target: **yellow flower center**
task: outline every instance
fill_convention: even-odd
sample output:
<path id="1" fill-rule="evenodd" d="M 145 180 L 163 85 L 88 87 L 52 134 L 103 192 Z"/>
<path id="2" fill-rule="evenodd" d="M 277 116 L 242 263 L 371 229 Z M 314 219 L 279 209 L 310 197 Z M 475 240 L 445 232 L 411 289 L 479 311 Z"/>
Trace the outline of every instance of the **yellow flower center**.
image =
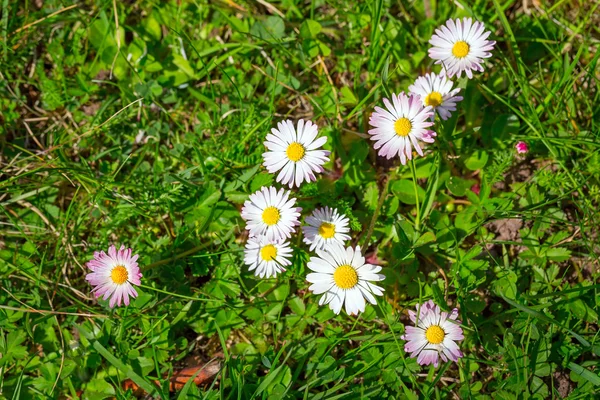
<path id="1" fill-rule="evenodd" d="M 435 107 L 439 106 L 442 102 L 442 97 L 441 93 L 434 91 L 427 95 L 427 96 L 425 100 L 425 104 L 429 106 Z"/>
<path id="2" fill-rule="evenodd" d="M 320 226 L 318 230 L 319 233 L 323 238 L 328 239 L 334 237 L 335 233 L 335 225 L 330 223 L 324 222 L 320 225 Z"/>
<path id="3" fill-rule="evenodd" d="M 394 125 L 394 128 L 397 135 L 403 137 L 408 136 L 412 128 L 412 124 L 409 119 L 403 117 L 397 120 Z"/>
<path id="4" fill-rule="evenodd" d="M 437 325 L 431 325 L 426 331 L 425 335 L 429 343 L 434 344 L 438 344 L 442 342 L 444 340 L 445 334 L 444 330 L 439 326 Z"/>
<path id="5" fill-rule="evenodd" d="M 278 223 L 280 219 L 280 213 L 278 209 L 277 208 L 273 206 L 269 206 L 263 211 L 262 218 L 264 223 L 270 226 Z"/>
<path id="6" fill-rule="evenodd" d="M 463 58 L 468 55 L 470 48 L 469 44 L 468 44 L 464 41 L 460 41 L 456 42 L 452 49 L 452 52 L 455 57 L 459 58 Z"/>
<path id="7" fill-rule="evenodd" d="M 264 246 L 260 251 L 261 258 L 265 261 L 272 261 L 277 255 L 277 248 L 273 245 L 271 244 L 267 244 L 269 245 Z"/>
<path id="8" fill-rule="evenodd" d="M 288 147 L 286 151 L 287 156 L 291 161 L 296 162 L 300 160 L 304 157 L 305 153 L 305 149 L 300 143 L 294 142 L 293 141 Z"/>
<path id="9" fill-rule="evenodd" d="M 111 278 L 114 283 L 120 285 L 124 283 L 128 280 L 128 272 L 126 268 L 123 266 L 119 265 L 115 267 L 114 267 L 111 272 Z"/>
<path id="10" fill-rule="evenodd" d="M 349 289 L 355 286 L 358 282 L 358 275 L 356 271 L 352 266 L 348 265 L 342 265 L 337 268 L 333 274 L 333 278 L 336 285 L 340 288 L 345 289 Z"/>

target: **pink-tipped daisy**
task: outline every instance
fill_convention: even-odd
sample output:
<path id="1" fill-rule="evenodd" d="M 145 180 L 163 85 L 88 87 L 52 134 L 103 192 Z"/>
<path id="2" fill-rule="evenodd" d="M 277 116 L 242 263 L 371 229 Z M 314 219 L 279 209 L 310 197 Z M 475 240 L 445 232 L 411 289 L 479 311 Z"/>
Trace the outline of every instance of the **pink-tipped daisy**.
<path id="1" fill-rule="evenodd" d="M 445 362 L 450 359 L 455 362 L 463 355 L 456 342 L 457 341 L 464 339 L 462 328 L 459 326 L 461 322 L 457 320 L 458 312 L 456 308 L 449 314 L 441 311 L 439 307 L 431 300 L 421 305 L 417 304 L 417 312 L 409 311 L 409 316 L 411 320 L 416 326 L 407 326 L 405 335 L 400 338 L 407 341 L 405 345 L 405 351 L 410 353 L 410 357 L 414 358 L 417 357 L 417 362 L 421 365 L 428 365 L 432 364 L 437 368 L 440 358 Z"/>
<path id="2" fill-rule="evenodd" d="M 371 135 L 371 140 L 375 140 L 374 149 L 378 149 L 378 154 L 389 159 L 399 154 L 402 165 L 412 158 L 412 149 L 413 145 L 419 155 L 423 156 L 423 152 L 418 142 L 433 143 L 436 133 L 426 128 L 433 125 L 429 118 L 433 116 L 433 111 L 431 106 L 424 107 L 421 99 L 418 95 L 412 94 L 408 96 L 403 92 L 398 95 L 392 94 L 392 103 L 386 98 L 382 99 L 387 109 L 375 107 L 375 112 L 370 116 L 369 124 L 374 127 L 367 132 Z"/>
<path id="3" fill-rule="evenodd" d="M 457 75 L 460 79 L 463 70 L 469 78 L 473 77 L 473 70 L 483 72 L 483 59 L 491 57 L 491 52 L 495 46 L 495 41 L 486 40 L 491 32 L 485 31 L 485 27 L 483 23 L 465 17 L 462 21 L 459 19 L 454 20 L 450 19 L 443 25 L 437 29 L 429 42 L 433 47 L 429 49 L 429 55 L 432 59 L 437 60 L 435 64 L 443 64 L 449 77 Z"/>
<path id="4" fill-rule="evenodd" d="M 528 147 L 526 143 L 522 141 L 519 141 L 515 146 L 516 149 L 518 154 L 526 154 L 528 151 Z"/>
<path id="5" fill-rule="evenodd" d="M 121 306 L 122 303 L 129 305 L 130 301 L 129 296 L 136 298 L 138 293 L 132 285 L 140 285 L 142 275 L 137 263 L 138 255 L 132 255 L 132 249 L 123 246 L 117 251 L 114 245 L 110 245 L 107 255 L 104 251 L 94 253 L 94 259 L 88 262 L 87 266 L 93 272 L 86 275 L 86 279 L 94 288 L 92 291 L 97 298 L 103 295 L 103 300 L 110 298 L 109 306 L 112 308 L 116 305 Z"/>
<path id="6" fill-rule="evenodd" d="M 320 173 L 324 171 L 322 165 L 329 161 L 330 151 L 320 149 L 327 141 L 326 137 L 317 137 L 318 127 L 310 121 L 299 119 L 296 130 L 291 120 L 286 120 L 278 123 L 277 129 L 273 128 L 266 138 L 264 144 L 269 151 L 263 153 L 264 165 L 270 173 L 281 171 L 277 176 L 276 181 L 292 188 L 295 184 L 298 188 L 303 181 L 316 181 L 315 172 Z"/>
<path id="7" fill-rule="evenodd" d="M 456 95 L 460 92 L 460 88 L 452 89 L 453 83 L 443 74 L 438 75 L 434 73 L 429 73 L 424 76 L 419 77 L 413 85 L 409 86 L 408 90 L 412 93 L 419 95 L 421 97 L 424 106 L 431 106 L 434 110 L 444 121 L 451 117 L 451 111 L 456 111 L 456 103 L 463 100 L 463 97 Z"/>

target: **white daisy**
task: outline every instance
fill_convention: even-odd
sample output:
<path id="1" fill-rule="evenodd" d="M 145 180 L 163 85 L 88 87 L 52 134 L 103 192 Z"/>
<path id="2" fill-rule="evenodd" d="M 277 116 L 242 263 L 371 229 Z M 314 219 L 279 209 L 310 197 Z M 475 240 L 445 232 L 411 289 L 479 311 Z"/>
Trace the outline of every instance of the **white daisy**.
<path id="1" fill-rule="evenodd" d="M 263 144 L 270 150 L 263 153 L 264 165 L 270 173 L 281 170 L 277 177 L 276 181 L 286 185 L 299 187 L 303 181 L 316 181 L 315 172 L 324 172 L 322 165 L 329 161 L 328 156 L 331 152 L 324 150 L 319 150 L 327 141 L 326 137 L 316 138 L 318 131 L 318 127 L 310 121 L 299 119 L 296 130 L 291 120 L 286 120 L 278 123 L 278 129 L 273 128 Z"/>
<path id="2" fill-rule="evenodd" d="M 280 188 L 278 193 L 275 188 L 271 186 L 262 188 L 250 196 L 248 200 L 244 203 L 241 213 L 242 218 L 247 221 L 246 229 L 248 230 L 251 237 L 265 235 L 268 240 L 273 240 L 280 239 L 285 237 L 289 238 L 294 230 L 295 226 L 299 225 L 299 219 L 301 208 L 294 206 L 296 199 L 290 196 L 290 192 Z"/>
<path id="3" fill-rule="evenodd" d="M 92 272 L 86 275 L 86 279 L 94 288 L 92 291 L 97 298 L 103 295 L 103 300 L 110 298 L 109 306 L 112 308 L 116 305 L 120 306 L 123 302 L 126 306 L 130 304 L 130 296 L 134 298 L 138 295 L 133 285 L 140 285 L 142 276 L 137 262 L 138 254 L 132 256 L 132 249 L 121 246 L 118 251 L 114 245 L 111 245 L 108 250 L 108 254 L 103 251 L 93 253 L 95 258 L 86 264 Z"/>
<path id="4" fill-rule="evenodd" d="M 464 99 L 460 96 L 456 96 L 460 91 L 460 87 L 452 90 L 453 82 L 443 74 L 438 75 L 434 73 L 429 73 L 424 76 L 419 77 L 413 85 L 409 86 L 408 90 L 412 93 L 419 95 L 421 97 L 424 106 L 431 106 L 439 115 L 443 120 L 447 120 L 451 115 L 451 111 L 456 111 L 456 103 Z"/>
<path id="5" fill-rule="evenodd" d="M 429 49 L 429 55 L 432 59 L 437 60 L 435 64 L 443 64 L 448 73 L 449 78 L 458 75 L 459 79 L 464 71 L 469 78 L 473 77 L 472 70 L 483 71 L 482 63 L 483 59 L 491 57 L 490 51 L 494 49 L 495 41 L 486 40 L 491 32 L 485 31 L 485 27 L 483 23 L 478 21 L 473 22 L 471 18 L 464 17 L 462 21 L 459 19 L 454 20 L 450 19 L 443 25 L 437 29 L 429 42 L 433 47 Z"/>
<path id="6" fill-rule="evenodd" d="M 392 94 L 392 103 L 384 97 L 383 101 L 387 110 L 375 106 L 375 112 L 370 116 L 369 124 L 375 128 L 368 131 L 372 140 L 376 141 L 373 148 L 379 149 L 378 154 L 389 159 L 399 154 L 402 165 L 408 160 L 412 159 L 412 145 L 419 155 L 423 156 L 423 152 L 417 141 L 432 143 L 437 133 L 427 129 L 434 123 L 429 120 L 433 113 L 431 105 L 424 107 L 419 96 L 412 94 L 408 97 L 403 91 L 398 95 Z"/>
<path id="7" fill-rule="evenodd" d="M 332 209 L 327 206 L 320 209 L 316 209 L 310 216 L 306 217 L 305 221 L 308 225 L 302 226 L 304 237 L 303 241 L 310 246 L 312 252 L 315 248 L 322 249 L 334 244 L 338 244 L 343 246 L 345 241 L 350 239 L 350 236 L 346 234 L 349 230 L 349 219 L 344 215 L 338 213 L 337 209 Z"/>
<path id="8" fill-rule="evenodd" d="M 376 300 L 373 295 L 382 296 L 384 289 L 371 283 L 370 281 L 381 281 L 386 277 L 378 273 L 382 267 L 366 263 L 359 246 L 354 249 L 350 247 L 345 248 L 334 244 L 325 251 L 316 249 L 318 257 L 311 257 L 307 267 L 314 272 L 307 275 L 307 281 L 313 284 L 308 289 L 317 295 L 323 294 L 319 301 L 319 305 L 327 304 L 334 313 L 339 314 L 344 303 L 347 314 L 352 315 L 365 311 L 365 299 L 375 306 Z"/>
<path id="9" fill-rule="evenodd" d="M 417 357 L 417 362 L 421 365 L 427 365 L 432 364 L 437 368 L 440 357 L 445 363 L 448 359 L 456 362 L 463 355 L 455 341 L 464 339 L 462 328 L 460 326 L 461 322 L 457 320 L 458 312 L 456 308 L 449 314 L 446 312 L 441 312 L 440 308 L 431 300 L 421 305 L 417 304 L 417 312 L 409 311 L 409 316 L 411 320 L 416 326 L 406 326 L 406 333 L 401 338 L 407 341 L 405 345 L 405 351 L 410 353 L 410 357 Z"/>
<path id="10" fill-rule="evenodd" d="M 255 276 L 262 278 L 269 278 L 274 277 L 281 272 L 285 271 L 285 266 L 291 265 L 290 257 L 292 253 L 292 250 L 287 242 L 282 239 L 274 240 L 269 240 L 263 236 L 255 238 L 249 238 L 246 246 L 244 262 L 248 265 L 250 271 L 255 270 Z"/>

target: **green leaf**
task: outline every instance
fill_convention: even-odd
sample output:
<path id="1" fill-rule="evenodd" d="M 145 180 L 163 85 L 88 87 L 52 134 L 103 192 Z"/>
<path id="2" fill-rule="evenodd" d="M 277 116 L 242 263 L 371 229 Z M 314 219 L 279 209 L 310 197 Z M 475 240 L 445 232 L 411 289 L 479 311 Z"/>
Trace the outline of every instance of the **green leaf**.
<path id="1" fill-rule="evenodd" d="M 596 311 L 591 308 L 581 299 L 574 299 L 569 302 L 569 310 L 579 319 L 584 320 L 591 323 L 595 323 L 598 319 L 598 315 L 597 315 Z"/>
<path id="2" fill-rule="evenodd" d="M 250 184 L 250 192 L 253 193 L 260 189 L 264 186 L 271 186 L 275 175 L 267 173 L 264 172 L 259 174 L 254 177 Z"/>
<path id="3" fill-rule="evenodd" d="M 420 236 L 414 244 L 413 247 L 419 247 L 429 243 L 434 242 L 436 241 L 436 237 L 434 233 L 432 232 L 426 232 Z"/>
<path id="4" fill-rule="evenodd" d="M 392 185 L 391 191 L 400 201 L 406 204 L 416 204 L 415 187 L 412 180 L 402 179 L 401 180 L 395 181 Z M 425 196 L 425 190 L 418 185 L 416 186 L 417 190 L 419 201 L 423 200 Z"/>
<path id="5" fill-rule="evenodd" d="M 138 375 L 132 370 L 131 366 L 127 366 L 118 359 L 113 355 L 103 346 L 96 340 L 93 345 L 94 349 L 99 353 L 111 364 L 140 387 L 148 393 L 152 395 L 155 395 L 157 391 L 156 387 Z"/>
<path id="6" fill-rule="evenodd" d="M 322 28 L 321 24 L 318 22 L 310 19 L 306 19 L 302 24 L 300 28 L 300 36 L 305 39 L 314 39 L 321 32 Z"/>
<path id="7" fill-rule="evenodd" d="M 103 379 L 92 379 L 86 386 L 84 398 L 93 399 L 102 399 L 107 398 L 114 397 L 115 393 L 114 387 Z"/>
<path id="8" fill-rule="evenodd" d="M 512 271 L 511 271 L 501 273 L 501 277 L 494 282 L 494 290 L 499 294 L 497 295 L 503 296 L 509 299 L 515 299 L 517 295 L 517 288 L 516 283 L 518 279 L 517 275 Z"/>
<path id="9" fill-rule="evenodd" d="M 567 249 L 561 248 L 550 248 L 546 253 L 546 257 L 550 260 L 558 262 L 565 261 L 569 259 L 571 254 L 571 251 Z"/>
<path id="10" fill-rule="evenodd" d="M 449 191 L 454 195 L 458 197 L 462 197 L 465 196 L 466 191 L 469 190 L 475 181 L 473 180 L 467 180 L 453 176 L 451 176 L 446 182 L 446 186 Z"/>
<path id="11" fill-rule="evenodd" d="M 148 36 L 156 41 L 160 41 L 162 34 L 162 30 L 160 24 L 156 18 L 152 14 L 144 19 L 141 24 Z"/>
<path id="12" fill-rule="evenodd" d="M 481 169 L 485 166 L 489 158 L 487 152 L 482 150 L 478 150 L 472 154 L 469 158 L 465 160 L 465 166 L 469 169 L 473 171 Z"/>
<path id="13" fill-rule="evenodd" d="M 356 97 L 350 88 L 344 85 L 340 91 L 341 97 L 341 102 L 344 104 L 353 105 L 357 104 L 358 101 Z"/>
<path id="14" fill-rule="evenodd" d="M 588 381 L 597 387 L 600 386 L 600 377 L 596 374 L 581 366 L 573 362 L 569 362 L 566 366 L 570 369 L 576 374 L 580 376 Z"/>
<path id="15" fill-rule="evenodd" d="M 296 314 L 300 315 L 304 315 L 306 309 L 303 300 L 298 297 L 293 297 L 288 303 L 291 310 Z"/>
<path id="16" fill-rule="evenodd" d="M 189 61 L 179 54 L 173 54 L 173 62 L 179 69 L 181 71 L 189 77 L 192 78 L 196 75 L 195 74 L 194 70 Z"/>
<path id="17" fill-rule="evenodd" d="M 0 366 L 9 364 L 17 360 L 24 359 L 27 355 L 27 347 L 20 345 L 25 341 L 26 337 L 24 332 L 20 330 L 9 332 L 5 339 L 3 331 L 0 337 L 0 353 L 3 355 L 0 359 Z"/>
<path id="18" fill-rule="evenodd" d="M 285 25 L 283 19 L 277 16 L 268 16 L 265 21 L 256 21 L 253 25 L 250 31 L 251 35 L 259 37 L 259 38 L 267 41 L 275 39 L 282 39 L 285 35 Z"/>
<path id="19" fill-rule="evenodd" d="M 474 206 L 468 206 L 456 215 L 454 223 L 455 227 L 460 230 L 463 235 L 468 235 L 479 225 L 479 221 L 477 213 L 477 208 Z"/>
<path id="20" fill-rule="evenodd" d="M 303 48 L 306 53 L 312 58 L 316 57 L 319 53 L 319 44 L 317 40 L 310 39 L 307 39 L 303 40 Z"/>
<path id="21" fill-rule="evenodd" d="M 379 189 L 376 182 L 369 182 L 364 192 L 363 201 L 367 208 L 372 212 L 376 209 L 378 203 L 379 197 Z"/>
<path id="22" fill-rule="evenodd" d="M 326 57 L 330 55 L 331 53 L 331 49 L 323 42 L 319 40 L 317 40 L 317 41 L 321 54 Z"/>

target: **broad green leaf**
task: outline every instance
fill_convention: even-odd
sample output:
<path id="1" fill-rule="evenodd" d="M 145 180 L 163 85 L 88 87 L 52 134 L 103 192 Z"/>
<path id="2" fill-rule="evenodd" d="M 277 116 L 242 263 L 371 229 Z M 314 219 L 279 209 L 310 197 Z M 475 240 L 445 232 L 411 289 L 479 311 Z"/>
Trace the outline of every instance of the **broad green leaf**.
<path id="1" fill-rule="evenodd" d="M 351 105 L 355 105 L 358 101 L 356 97 L 350 88 L 344 85 L 340 91 L 341 97 L 341 102 L 345 104 Z"/>
<path id="2" fill-rule="evenodd" d="M 392 193 L 402 202 L 406 204 L 416 204 L 417 199 L 415 195 L 415 186 L 412 180 L 401 179 L 397 181 L 393 182 L 391 189 Z M 425 195 L 425 190 L 418 185 L 416 187 L 420 203 L 424 199 Z"/>
<path id="3" fill-rule="evenodd" d="M 156 387 L 138 375 L 132 370 L 131 366 L 127 366 L 117 358 L 113 355 L 103 346 L 96 340 L 93 344 L 94 349 L 111 364 L 119 370 L 123 374 L 134 382 L 148 393 L 152 395 L 156 393 Z"/>
<path id="4" fill-rule="evenodd" d="M 316 21 L 309 19 L 305 19 L 300 28 L 300 36 L 305 39 L 314 39 L 321 32 L 322 28 L 320 23 Z"/>
<path id="5" fill-rule="evenodd" d="M 468 180 L 452 176 L 446 181 L 446 186 L 449 191 L 454 195 L 458 197 L 462 197 L 465 196 L 466 191 L 470 189 L 475 182 L 472 180 Z"/>
<path id="6" fill-rule="evenodd" d="M 470 157 L 465 160 L 465 166 L 469 169 L 473 171 L 481 169 L 485 166 L 489 158 L 487 152 L 480 150 L 475 151 Z"/>
<path id="7" fill-rule="evenodd" d="M 263 40 L 270 41 L 282 39 L 285 35 L 285 26 L 284 22 L 280 17 L 276 16 L 269 16 L 263 21 L 257 20 L 252 27 L 250 31 L 250 35 L 256 36 Z"/>
<path id="8" fill-rule="evenodd" d="M 415 247 L 419 247 L 427 244 L 436 241 L 436 237 L 434 233 L 432 232 L 425 232 L 420 236 L 414 244 L 413 246 Z"/>

